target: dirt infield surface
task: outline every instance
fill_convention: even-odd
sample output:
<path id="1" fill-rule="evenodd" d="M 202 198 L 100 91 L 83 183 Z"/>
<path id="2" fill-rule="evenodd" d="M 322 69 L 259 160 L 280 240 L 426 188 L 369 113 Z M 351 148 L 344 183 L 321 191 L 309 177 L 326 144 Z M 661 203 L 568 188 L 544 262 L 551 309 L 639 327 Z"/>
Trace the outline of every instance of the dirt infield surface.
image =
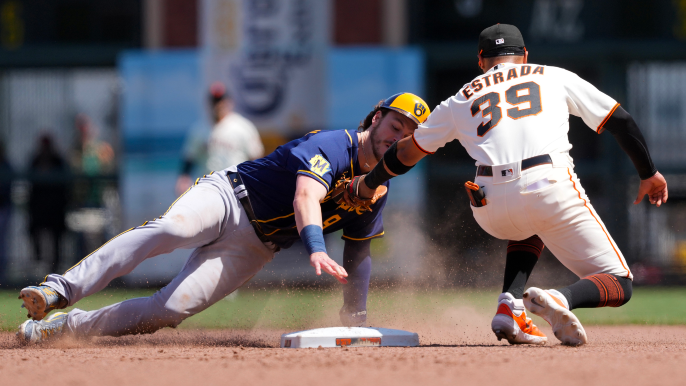
<path id="1" fill-rule="evenodd" d="M 18 346 L 12 333 L 0 333 L 0 384 L 5 385 L 184 385 L 372 385 L 559 385 L 586 385 L 617 384 L 642 385 L 683 385 L 686 378 L 686 326 L 623 326 L 619 327 L 587 327 L 590 344 L 577 348 L 564 347 L 555 342 L 542 347 L 514 346 L 495 340 L 487 329 L 473 327 L 439 331 L 427 329 L 419 332 L 422 346 L 414 348 L 370 348 L 280 349 L 278 343 L 281 331 L 165 330 L 152 335 L 117 338 L 99 338 L 88 341 L 63 340 L 33 347 Z M 545 332 L 554 340 L 550 330 L 543 328 Z"/>

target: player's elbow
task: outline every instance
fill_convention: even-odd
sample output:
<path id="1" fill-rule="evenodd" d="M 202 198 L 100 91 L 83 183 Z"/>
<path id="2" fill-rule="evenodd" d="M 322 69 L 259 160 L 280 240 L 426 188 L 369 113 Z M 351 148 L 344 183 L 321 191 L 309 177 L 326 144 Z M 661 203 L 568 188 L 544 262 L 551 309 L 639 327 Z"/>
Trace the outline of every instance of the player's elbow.
<path id="1" fill-rule="evenodd" d="M 316 197 L 311 192 L 306 189 L 298 189 L 294 197 L 293 207 L 297 210 L 306 206 L 310 203 L 318 201 Z"/>

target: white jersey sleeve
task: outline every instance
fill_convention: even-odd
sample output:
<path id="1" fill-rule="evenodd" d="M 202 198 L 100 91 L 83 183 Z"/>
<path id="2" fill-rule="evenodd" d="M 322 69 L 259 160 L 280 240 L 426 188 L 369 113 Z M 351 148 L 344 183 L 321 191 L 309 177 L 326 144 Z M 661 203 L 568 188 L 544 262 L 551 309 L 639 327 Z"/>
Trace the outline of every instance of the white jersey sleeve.
<path id="1" fill-rule="evenodd" d="M 605 123 L 619 105 L 614 99 L 600 91 L 594 86 L 577 75 L 569 71 L 559 68 L 553 68 L 559 72 L 558 76 L 562 78 L 562 84 L 567 95 L 566 99 L 570 114 L 580 117 L 590 128 L 599 133 L 602 132 L 602 128 Z"/>
<path id="2" fill-rule="evenodd" d="M 451 98 L 449 98 L 435 108 L 424 123 L 418 126 L 412 137 L 415 144 L 420 150 L 428 154 L 432 154 L 452 140 L 458 139 L 458 130 L 456 130 L 456 125 L 452 115 L 451 106 Z"/>

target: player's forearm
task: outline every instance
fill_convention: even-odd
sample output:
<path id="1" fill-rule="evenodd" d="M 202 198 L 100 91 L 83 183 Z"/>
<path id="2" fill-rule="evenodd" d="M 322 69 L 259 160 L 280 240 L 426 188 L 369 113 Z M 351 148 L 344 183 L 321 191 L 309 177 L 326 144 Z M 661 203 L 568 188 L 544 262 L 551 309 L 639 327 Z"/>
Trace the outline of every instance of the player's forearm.
<path id="1" fill-rule="evenodd" d="M 322 219 L 321 210 L 319 202 L 313 194 L 302 193 L 296 196 L 294 202 L 294 213 L 296 221 L 296 225 L 300 236 L 311 260 L 317 253 L 327 253 L 326 247 L 323 234 Z"/>
<path id="2" fill-rule="evenodd" d="M 418 149 L 411 137 L 407 137 L 397 142 L 397 157 L 399 161 L 403 164 L 411 167 L 417 164 L 420 160 L 424 158 L 427 154 Z"/>
<path id="3" fill-rule="evenodd" d="M 380 185 L 394 177 L 406 173 L 427 154 L 420 151 L 413 142 L 411 137 L 407 137 L 393 144 L 385 153 L 381 162 L 376 165 L 371 172 L 366 175 L 363 180 L 364 184 L 370 191 L 374 191 Z M 362 191 L 362 196 L 365 197 L 365 191 Z"/>
<path id="4" fill-rule="evenodd" d="M 296 188 L 293 205 L 297 229 L 311 259 L 319 252 L 326 254 L 326 249 L 323 235 L 322 218 L 320 203 L 326 195 L 326 188 L 321 184 L 308 176 L 298 175 L 296 182 Z"/>
<path id="5" fill-rule="evenodd" d="M 322 228 L 322 218 L 320 202 L 316 195 L 305 192 L 297 196 L 294 198 L 294 214 L 298 231 L 301 232 L 303 228 L 309 225 L 316 225 Z"/>
<path id="6" fill-rule="evenodd" d="M 650 156 L 646 142 L 640 130 L 631 115 L 620 106 L 615 111 L 605 124 L 604 129 L 610 132 L 624 151 L 630 158 L 642 180 L 652 177 L 657 171 Z"/>

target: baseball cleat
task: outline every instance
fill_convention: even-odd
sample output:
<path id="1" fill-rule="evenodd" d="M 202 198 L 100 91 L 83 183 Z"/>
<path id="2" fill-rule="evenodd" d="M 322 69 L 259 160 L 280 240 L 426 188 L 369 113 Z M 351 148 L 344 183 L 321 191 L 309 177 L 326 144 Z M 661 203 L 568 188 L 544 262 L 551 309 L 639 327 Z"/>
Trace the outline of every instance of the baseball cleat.
<path id="1" fill-rule="evenodd" d="M 564 345 L 577 346 L 582 345 L 587 343 L 587 336 L 584 329 L 579 320 L 565 305 L 566 301 L 557 298 L 549 292 L 535 287 L 531 287 L 523 294 L 525 307 L 534 314 L 539 316 L 546 320 L 551 326 L 555 335 Z"/>
<path id="2" fill-rule="evenodd" d="M 547 338 L 544 333 L 539 330 L 527 316 L 522 299 L 516 299 L 509 293 L 502 293 L 498 299 L 498 306 L 496 314 L 492 320 L 491 327 L 499 341 L 505 339 L 511 344 L 537 344 L 542 345 L 547 343 Z"/>
<path id="3" fill-rule="evenodd" d="M 366 310 L 356 311 L 357 312 L 351 311 L 344 305 L 339 312 L 339 316 L 342 324 L 346 327 L 364 327 L 366 323 L 367 315 Z"/>
<path id="4" fill-rule="evenodd" d="M 41 342 L 56 338 L 62 334 L 67 318 L 67 313 L 59 312 L 52 315 L 45 320 L 41 321 L 34 321 L 29 319 L 19 326 L 19 330 L 16 335 L 21 344 L 27 345 Z"/>
<path id="5" fill-rule="evenodd" d="M 66 308 L 67 303 L 66 299 L 59 294 L 53 289 L 47 286 L 41 285 L 39 286 L 30 286 L 25 288 L 20 291 L 19 299 L 23 300 L 23 307 L 27 309 L 28 313 L 27 317 L 37 320 L 42 320 L 48 313 L 54 309 Z"/>

